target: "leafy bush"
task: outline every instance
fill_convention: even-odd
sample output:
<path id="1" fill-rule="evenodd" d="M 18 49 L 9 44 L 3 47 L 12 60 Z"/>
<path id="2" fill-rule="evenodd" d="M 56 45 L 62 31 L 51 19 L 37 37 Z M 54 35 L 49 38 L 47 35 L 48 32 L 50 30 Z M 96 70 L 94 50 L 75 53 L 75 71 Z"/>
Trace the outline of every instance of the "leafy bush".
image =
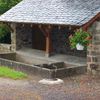
<path id="1" fill-rule="evenodd" d="M 2 14 L 8 10 L 12 7 L 16 5 L 17 3 L 21 1 L 22 0 L 0 0 L 0 14 Z"/>
<path id="2" fill-rule="evenodd" d="M 11 43 L 11 35 L 9 27 L 5 24 L 0 24 L 0 43 Z"/>
<path id="3" fill-rule="evenodd" d="M 90 33 L 86 32 L 81 29 L 79 30 L 77 30 L 74 35 L 69 36 L 69 39 L 71 46 L 72 49 L 76 48 L 77 43 L 78 43 L 84 46 L 86 50 L 88 48 L 86 47 L 90 44 L 91 40 L 92 37 Z"/>
<path id="4" fill-rule="evenodd" d="M 9 8 L 7 4 L 0 4 L 0 14 L 2 14 L 8 10 L 9 10 Z"/>
<path id="5" fill-rule="evenodd" d="M 0 43 L 11 43 L 11 40 L 10 31 L 7 25 L 1 24 L 0 25 Z M 0 15 L 4 13 L 12 7 L 16 5 L 17 3 L 21 1 L 22 0 L 0 0 Z"/>

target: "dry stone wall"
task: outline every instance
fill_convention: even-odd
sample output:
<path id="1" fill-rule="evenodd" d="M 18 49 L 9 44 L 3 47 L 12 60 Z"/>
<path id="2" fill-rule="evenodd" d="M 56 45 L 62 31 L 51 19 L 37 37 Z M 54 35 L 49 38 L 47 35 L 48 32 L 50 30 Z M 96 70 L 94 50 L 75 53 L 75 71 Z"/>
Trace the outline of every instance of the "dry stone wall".
<path id="1" fill-rule="evenodd" d="M 17 24 L 16 31 L 16 42 L 17 46 L 16 44 L 17 48 L 15 49 L 19 49 L 23 47 L 28 47 L 32 48 L 32 27 L 31 29 L 30 25 L 25 24 L 27 25 L 24 24 L 24 26 L 21 24 Z"/>
<path id="2" fill-rule="evenodd" d="M 11 50 L 11 44 L 0 44 L 0 53 L 10 52 Z"/>

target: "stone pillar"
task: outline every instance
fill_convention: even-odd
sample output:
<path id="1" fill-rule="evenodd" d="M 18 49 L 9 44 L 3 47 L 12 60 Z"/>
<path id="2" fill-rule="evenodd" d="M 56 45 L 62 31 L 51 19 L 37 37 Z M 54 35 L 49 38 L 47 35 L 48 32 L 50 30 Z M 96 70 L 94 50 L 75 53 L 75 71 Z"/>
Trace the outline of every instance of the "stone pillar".
<path id="1" fill-rule="evenodd" d="M 16 51 L 16 25 L 17 24 L 13 23 L 11 25 L 12 32 L 11 33 L 11 49 L 12 51 Z"/>
<path id="2" fill-rule="evenodd" d="M 92 41 L 91 45 L 88 49 L 87 54 L 87 61 L 88 67 L 87 68 L 88 72 L 91 72 L 93 74 L 99 74 L 100 76 L 100 21 L 96 21 L 89 29 L 89 30 L 92 34 Z"/>

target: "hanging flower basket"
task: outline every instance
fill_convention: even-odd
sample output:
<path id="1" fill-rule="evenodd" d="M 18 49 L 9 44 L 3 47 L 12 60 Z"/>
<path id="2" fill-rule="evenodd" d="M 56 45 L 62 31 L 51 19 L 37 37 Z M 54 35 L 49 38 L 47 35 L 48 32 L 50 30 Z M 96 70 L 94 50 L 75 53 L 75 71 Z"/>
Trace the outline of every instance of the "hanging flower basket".
<path id="1" fill-rule="evenodd" d="M 90 33 L 86 32 L 81 29 L 80 29 L 76 31 L 75 34 L 69 36 L 70 46 L 72 49 L 83 50 L 85 49 L 85 51 L 90 43 L 91 43 L 92 37 Z"/>
<path id="2" fill-rule="evenodd" d="M 77 43 L 76 48 L 78 50 L 84 50 L 84 46 L 79 43 Z"/>

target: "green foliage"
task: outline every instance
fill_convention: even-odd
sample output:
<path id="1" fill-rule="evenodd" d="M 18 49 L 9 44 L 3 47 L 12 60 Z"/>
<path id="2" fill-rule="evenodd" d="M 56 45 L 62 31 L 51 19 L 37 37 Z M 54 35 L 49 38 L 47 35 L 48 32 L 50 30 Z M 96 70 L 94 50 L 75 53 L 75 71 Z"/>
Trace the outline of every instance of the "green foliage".
<path id="1" fill-rule="evenodd" d="M 0 24 L 0 43 L 11 43 L 11 36 L 9 27 L 5 24 Z"/>
<path id="2" fill-rule="evenodd" d="M 0 43 L 10 43 L 11 41 L 10 31 L 7 25 L 0 24 Z M 12 7 L 16 5 L 17 3 L 21 1 L 22 0 L 0 0 L 0 15 L 4 13 Z"/>
<path id="3" fill-rule="evenodd" d="M 0 14 L 2 14 L 8 10 L 22 0 L 0 0 Z"/>
<path id="4" fill-rule="evenodd" d="M 0 77 L 4 77 L 14 79 L 16 79 L 14 80 L 19 79 L 26 78 L 28 76 L 26 74 L 18 71 L 16 71 L 7 67 L 3 66 L 1 67 L 0 68 Z"/>
<path id="5" fill-rule="evenodd" d="M 0 14 L 2 14 L 8 10 L 9 9 L 7 5 L 5 4 L 1 4 L 0 2 Z"/>
<path id="6" fill-rule="evenodd" d="M 87 48 L 87 47 L 91 41 L 91 34 L 88 34 L 90 33 L 83 31 L 81 28 L 79 31 L 78 29 L 72 37 L 72 34 L 69 38 L 70 44 L 71 44 L 71 48 L 74 48 L 72 49 L 76 48 L 77 43 L 78 43 L 84 46 L 86 50 Z"/>

